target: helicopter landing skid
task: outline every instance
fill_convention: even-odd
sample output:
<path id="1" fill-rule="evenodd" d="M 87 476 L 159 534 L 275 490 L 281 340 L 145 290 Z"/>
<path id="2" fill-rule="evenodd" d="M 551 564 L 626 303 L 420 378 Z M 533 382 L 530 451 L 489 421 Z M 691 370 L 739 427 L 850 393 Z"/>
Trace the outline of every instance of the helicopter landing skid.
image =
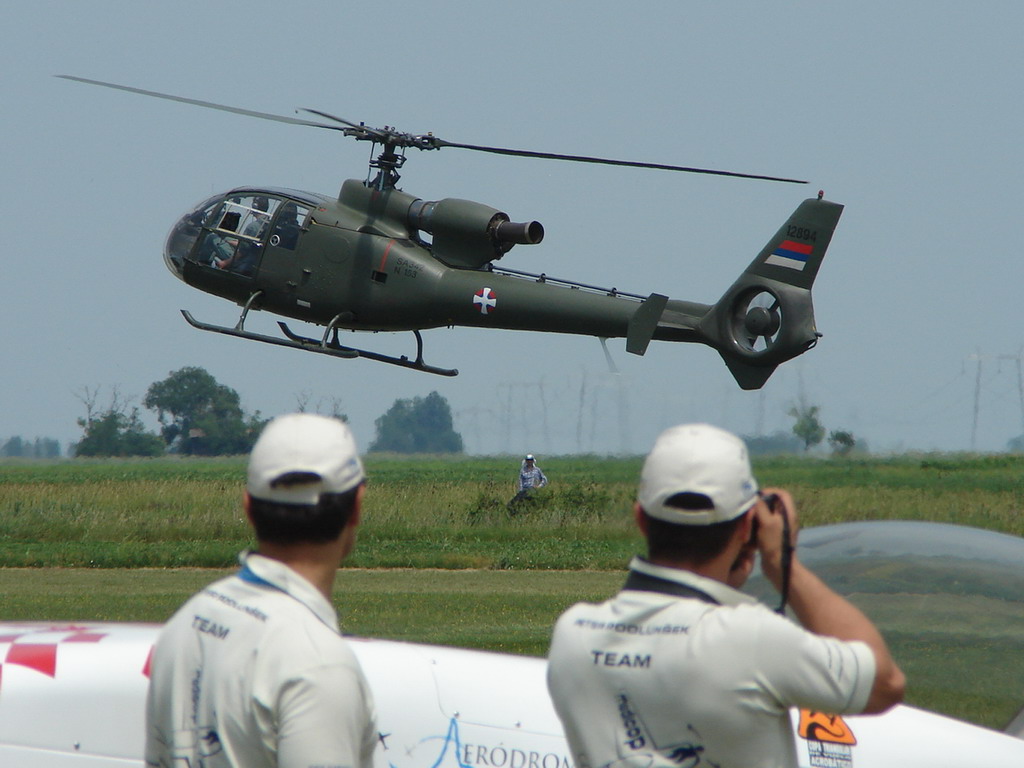
<path id="1" fill-rule="evenodd" d="M 187 310 L 180 310 L 187 322 L 195 328 L 277 345 L 303 349 L 311 349 L 307 345 L 288 340 L 247 331 L 240 327 L 231 328 L 207 323 L 196 320 Z M 333 349 L 329 348 L 312 350 L 344 358 L 354 358 L 360 356 L 358 351 L 345 348 Z"/>
<path id="2" fill-rule="evenodd" d="M 362 357 L 372 360 L 444 376 L 458 376 L 458 369 L 448 369 L 432 366 L 425 363 L 422 356 L 423 344 L 421 334 L 417 329 L 413 331 L 417 345 L 417 351 L 415 360 L 411 360 L 405 356 L 396 357 L 374 352 L 341 345 L 337 339 L 337 328 L 334 329 L 334 337 L 331 341 L 327 341 L 326 334 L 324 340 L 318 340 L 296 334 L 290 330 L 284 322 L 278 321 L 280 327 L 289 340 L 302 349 L 347 357 Z"/>
<path id="3" fill-rule="evenodd" d="M 318 340 L 296 334 L 289 329 L 285 323 L 279 321 L 279 325 L 287 338 L 274 337 L 245 330 L 241 325 L 231 328 L 198 321 L 186 310 L 180 310 L 187 322 L 195 328 L 251 340 L 349 359 L 360 357 L 434 374 L 446 376 L 456 376 L 459 370 L 440 368 L 426 364 L 422 357 L 422 338 L 419 331 L 413 331 L 417 342 L 417 353 L 415 361 L 405 356 L 395 357 L 341 345 L 336 337 L 330 341 L 326 339 Z"/>

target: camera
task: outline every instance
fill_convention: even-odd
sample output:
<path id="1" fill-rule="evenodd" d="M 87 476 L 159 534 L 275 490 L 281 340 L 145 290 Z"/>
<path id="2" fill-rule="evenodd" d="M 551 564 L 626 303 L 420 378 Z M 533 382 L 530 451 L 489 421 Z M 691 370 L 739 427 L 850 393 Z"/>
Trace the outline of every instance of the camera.
<path id="1" fill-rule="evenodd" d="M 775 513 L 779 511 L 779 506 L 780 500 L 778 495 L 773 493 L 765 494 L 759 493 L 760 498 L 767 506 L 770 512 Z M 748 546 L 756 546 L 759 528 L 759 519 L 755 516 L 752 523 L 751 534 L 748 542 Z"/>

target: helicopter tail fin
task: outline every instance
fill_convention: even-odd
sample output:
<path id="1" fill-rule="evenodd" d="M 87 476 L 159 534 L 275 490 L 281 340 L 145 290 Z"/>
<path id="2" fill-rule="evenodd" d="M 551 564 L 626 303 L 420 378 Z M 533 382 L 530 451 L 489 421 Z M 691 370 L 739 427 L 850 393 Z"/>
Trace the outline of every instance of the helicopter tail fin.
<path id="1" fill-rule="evenodd" d="M 658 323 L 668 302 L 668 296 L 652 293 L 641 305 L 629 322 L 627 331 L 626 346 L 627 352 L 643 356 L 657 328 Z"/>
<path id="2" fill-rule="evenodd" d="M 744 389 L 758 389 L 764 384 L 778 365 L 812 348 L 820 336 L 815 325 L 811 295 L 811 289 L 844 207 L 823 199 L 820 193 L 817 199 L 804 200 L 742 274 L 700 321 L 699 328 L 707 342 L 718 350 L 739 385 Z"/>

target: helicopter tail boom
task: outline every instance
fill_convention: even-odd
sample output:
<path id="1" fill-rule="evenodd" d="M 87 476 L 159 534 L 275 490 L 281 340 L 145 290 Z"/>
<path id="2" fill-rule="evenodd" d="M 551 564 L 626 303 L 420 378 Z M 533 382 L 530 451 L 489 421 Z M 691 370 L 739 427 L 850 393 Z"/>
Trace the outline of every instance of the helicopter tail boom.
<path id="1" fill-rule="evenodd" d="M 814 347 L 821 335 L 816 329 L 811 294 L 812 286 L 842 212 L 844 206 L 822 199 L 820 192 L 818 197 L 803 201 L 741 275 L 699 322 L 698 329 L 704 341 L 719 352 L 742 389 L 758 389 L 764 384 L 778 365 Z"/>

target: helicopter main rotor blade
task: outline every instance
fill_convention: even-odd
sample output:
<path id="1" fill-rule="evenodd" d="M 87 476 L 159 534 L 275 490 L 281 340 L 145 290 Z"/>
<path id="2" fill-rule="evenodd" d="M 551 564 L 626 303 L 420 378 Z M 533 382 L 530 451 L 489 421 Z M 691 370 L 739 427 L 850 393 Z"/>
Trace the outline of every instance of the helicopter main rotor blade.
<path id="1" fill-rule="evenodd" d="M 435 137 L 434 141 L 438 147 L 453 147 L 497 154 L 598 164 L 654 169 L 761 180 L 799 184 L 807 184 L 807 181 L 788 178 L 700 168 L 634 161 L 619 160 L 587 156 L 552 153 L 484 146 L 449 142 Z"/>
<path id="2" fill-rule="evenodd" d="M 316 122 L 240 108 L 152 91 L 101 81 L 69 75 L 55 75 L 59 78 L 106 87 L 143 95 L 237 114 L 280 122 L 328 129 L 338 131 L 345 130 L 339 127 Z"/>
<path id="3" fill-rule="evenodd" d="M 451 142 L 428 134 L 418 135 L 401 132 L 389 127 L 381 129 L 359 124 L 313 109 L 302 110 L 339 124 L 333 125 L 236 107 L 70 75 L 56 75 L 60 78 L 241 115 L 285 123 L 338 131 L 360 140 L 372 140 L 390 147 L 407 147 L 429 150 L 451 147 L 502 155 L 651 169 L 799 184 L 807 184 L 807 181 L 782 177 L 646 162 L 620 160 L 589 156 L 533 151 Z"/>
<path id="4" fill-rule="evenodd" d="M 343 118 L 338 117 L 319 110 L 308 108 L 303 108 L 299 111 L 307 112 L 331 120 L 336 121 L 352 128 L 374 132 L 380 132 L 368 127 L 364 124 L 358 124 Z"/>

